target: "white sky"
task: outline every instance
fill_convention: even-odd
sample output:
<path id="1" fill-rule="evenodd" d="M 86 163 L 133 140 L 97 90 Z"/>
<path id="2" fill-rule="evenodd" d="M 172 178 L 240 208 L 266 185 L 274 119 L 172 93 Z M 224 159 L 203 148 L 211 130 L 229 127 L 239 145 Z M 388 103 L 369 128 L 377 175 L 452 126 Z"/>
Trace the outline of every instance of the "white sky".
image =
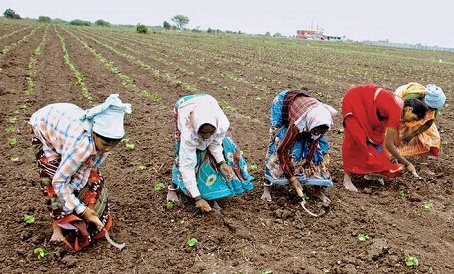
<path id="1" fill-rule="evenodd" d="M 187 28 L 215 29 L 237 31 L 256 34 L 274 33 L 278 32 L 284 35 L 296 35 L 296 29 L 323 29 L 326 35 L 344 36 L 354 40 L 383 40 L 387 39 L 391 42 L 405 42 L 414 44 L 418 43 L 429 46 L 454 47 L 454 9 L 450 0 L 287 0 L 147 0 L 75 0 L 0 0 L 0 10 L 2 14 L 7 8 L 11 8 L 22 17 L 38 18 L 40 15 L 67 20 L 80 19 L 94 22 L 99 19 L 103 19 L 113 24 L 135 24 L 140 23 L 151 26 L 161 26 L 164 21 L 172 23 L 171 18 L 179 14 L 187 16 L 190 20 Z"/>

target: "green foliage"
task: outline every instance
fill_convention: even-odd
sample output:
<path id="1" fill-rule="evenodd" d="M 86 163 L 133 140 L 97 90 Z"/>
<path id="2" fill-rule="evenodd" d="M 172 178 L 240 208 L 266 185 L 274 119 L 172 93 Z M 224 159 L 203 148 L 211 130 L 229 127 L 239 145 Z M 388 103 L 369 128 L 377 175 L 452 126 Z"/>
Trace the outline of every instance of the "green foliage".
<path id="1" fill-rule="evenodd" d="M 431 211 L 433 208 L 433 204 L 429 202 L 424 202 L 422 205 L 423 209 L 428 210 L 426 211 Z"/>
<path id="2" fill-rule="evenodd" d="M 19 157 L 18 156 L 14 156 L 9 159 L 14 163 L 20 162 L 19 161 Z"/>
<path id="3" fill-rule="evenodd" d="M 369 239 L 369 235 L 365 233 L 358 233 L 357 235 L 357 239 L 362 242 L 363 242 Z"/>
<path id="4" fill-rule="evenodd" d="M 405 254 L 405 262 L 406 266 L 411 267 L 420 265 L 419 264 L 419 260 L 417 256 L 415 256 L 407 254 L 406 256 Z"/>
<path id="5" fill-rule="evenodd" d="M 166 208 L 169 209 L 170 209 L 174 206 L 174 202 L 172 201 L 167 201 L 165 205 Z"/>
<path id="6" fill-rule="evenodd" d="M 163 23 L 163 28 L 167 30 L 173 29 L 172 28 L 172 26 L 169 22 L 165 21 Z"/>
<path id="7" fill-rule="evenodd" d="M 262 274 L 271 274 L 274 272 L 271 270 L 265 270 L 260 273 Z"/>
<path id="8" fill-rule="evenodd" d="M 10 19 L 21 19 L 20 15 L 15 12 L 14 10 L 10 9 L 6 9 L 3 14 L 5 18 Z"/>
<path id="9" fill-rule="evenodd" d="M 158 182 L 154 184 L 154 190 L 159 191 L 165 188 L 165 184 L 161 182 Z"/>
<path id="10" fill-rule="evenodd" d="M 17 139 L 15 138 L 8 138 L 8 142 L 11 147 L 14 147 L 17 143 Z"/>
<path id="11" fill-rule="evenodd" d="M 120 141 L 125 143 L 125 147 L 129 150 L 133 150 L 135 149 L 135 145 L 132 143 L 131 142 L 129 139 L 130 138 L 124 138 Z"/>
<path id="12" fill-rule="evenodd" d="M 188 17 L 183 15 L 175 15 L 172 19 L 172 20 L 174 23 L 176 28 L 179 29 L 184 29 L 184 28 L 189 22 L 190 21 Z"/>
<path id="13" fill-rule="evenodd" d="M 138 24 L 136 28 L 136 30 L 138 33 L 142 33 L 143 34 L 148 33 L 148 27 L 142 24 Z"/>
<path id="14" fill-rule="evenodd" d="M 15 127 L 10 125 L 6 127 L 5 130 L 8 134 L 9 133 L 13 132 L 15 128 L 13 128 Z"/>
<path id="15" fill-rule="evenodd" d="M 147 169 L 146 165 L 142 164 L 139 164 L 137 167 L 138 170 L 141 171 L 147 170 Z"/>
<path id="16" fill-rule="evenodd" d="M 194 237 L 192 237 L 188 239 L 186 243 L 188 245 L 186 246 L 192 247 L 196 246 L 198 243 L 198 239 Z"/>
<path id="17" fill-rule="evenodd" d="M 86 21 L 79 19 L 75 19 L 71 21 L 70 20 L 70 25 L 81 26 L 91 26 L 91 22 L 90 21 Z"/>
<path id="18" fill-rule="evenodd" d="M 109 22 L 102 19 L 98 19 L 100 20 L 96 20 L 95 23 L 96 26 L 106 27 L 110 27 L 112 25 Z"/>
<path id="19" fill-rule="evenodd" d="M 24 215 L 24 221 L 28 224 L 33 224 L 35 221 L 35 219 L 33 215 L 25 214 Z"/>
<path id="20" fill-rule="evenodd" d="M 38 19 L 39 22 L 45 23 L 49 23 L 51 22 L 51 18 L 47 16 L 39 16 Z"/>
<path id="21" fill-rule="evenodd" d="M 42 259 L 48 255 L 49 254 L 49 250 L 48 252 L 44 247 L 41 247 L 34 249 L 34 253 L 37 254 L 38 254 L 38 259 Z"/>
<path id="22" fill-rule="evenodd" d="M 17 122 L 17 117 L 10 117 L 8 120 L 9 122 L 13 124 Z"/>
<path id="23" fill-rule="evenodd" d="M 249 167 L 249 170 L 253 171 L 257 170 L 258 166 L 256 163 L 252 163 Z"/>

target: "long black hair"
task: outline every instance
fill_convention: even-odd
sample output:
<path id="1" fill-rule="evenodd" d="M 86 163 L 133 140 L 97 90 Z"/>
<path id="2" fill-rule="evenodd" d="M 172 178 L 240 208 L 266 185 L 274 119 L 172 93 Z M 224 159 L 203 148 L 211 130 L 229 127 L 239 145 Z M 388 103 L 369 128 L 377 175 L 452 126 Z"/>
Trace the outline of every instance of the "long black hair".
<path id="1" fill-rule="evenodd" d="M 428 109 L 427 105 L 422 101 L 418 99 L 406 99 L 404 102 L 404 107 L 408 107 L 407 106 L 414 108 L 412 112 L 417 115 L 418 119 L 422 119 L 425 116 Z"/>

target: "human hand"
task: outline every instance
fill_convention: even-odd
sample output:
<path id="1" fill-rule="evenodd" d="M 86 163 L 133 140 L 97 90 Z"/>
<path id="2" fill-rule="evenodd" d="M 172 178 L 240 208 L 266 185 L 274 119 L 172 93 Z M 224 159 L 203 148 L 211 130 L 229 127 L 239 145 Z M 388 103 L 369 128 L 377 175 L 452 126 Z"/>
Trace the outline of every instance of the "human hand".
<path id="1" fill-rule="evenodd" d="M 299 197 L 303 197 L 304 196 L 303 192 L 302 187 L 298 179 L 294 176 L 293 176 L 289 179 L 292 187 L 296 190 L 297 194 Z"/>
<path id="2" fill-rule="evenodd" d="M 196 206 L 198 209 L 199 207 L 202 212 L 209 212 L 213 209 L 211 207 L 206 200 L 202 199 L 201 199 L 197 201 L 196 202 Z"/>
<path id="3" fill-rule="evenodd" d="M 234 172 L 232 168 L 227 164 L 226 163 L 222 163 L 220 167 L 220 169 L 221 173 L 225 176 L 226 180 L 230 181 L 231 180 L 232 180 L 234 176 Z"/>
<path id="4" fill-rule="evenodd" d="M 83 214 L 83 215 L 86 220 L 95 224 L 100 231 L 104 226 L 101 221 L 97 215 L 97 213 L 95 210 L 88 208 L 87 208 Z"/>
<path id="5" fill-rule="evenodd" d="M 417 173 L 415 168 L 413 164 L 409 163 L 410 164 L 406 165 L 406 169 L 411 173 L 412 173 L 413 176 L 417 178 L 421 178 L 420 177 Z"/>

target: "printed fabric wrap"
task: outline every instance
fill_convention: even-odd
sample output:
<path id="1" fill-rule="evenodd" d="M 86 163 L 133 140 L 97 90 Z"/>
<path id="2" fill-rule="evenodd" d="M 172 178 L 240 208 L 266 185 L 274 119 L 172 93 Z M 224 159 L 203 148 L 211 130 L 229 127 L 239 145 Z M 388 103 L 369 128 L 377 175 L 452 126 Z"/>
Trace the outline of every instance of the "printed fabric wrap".
<path id="1" fill-rule="evenodd" d="M 371 173 L 380 174 L 389 178 L 396 177 L 403 173 L 402 165 L 391 162 L 391 155 L 385 148 L 385 141 L 386 131 L 388 127 L 398 130 L 402 108 L 396 100 L 395 95 L 390 91 L 382 89 L 374 85 L 362 85 L 350 89 L 345 93 L 342 103 L 342 111 L 344 131 L 344 137 L 342 145 L 342 158 L 344 171 L 349 174 L 354 174 L 363 175 Z"/>
<path id="2" fill-rule="evenodd" d="M 441 137 L 435 122 L 432 122 L 432 125 L 426 130 L 410 140 L 410 142 L 405 145 L 399 142 L 399 150 L 402 156 L 412 156 L 427 153 L 438 158 L 441 145 Z M 426 113 L 425 117 L 421 120 L 405 123 L 401 123 L 399 127 L 399 137 L 400 139 L 409 134 L 430 121 L 435 121 L 435 119 L 439 113 L 439 110 L 429 109 Z M 423 100 L 426 93 L 426 87 L 417 83 L 410 83 L 396 89 L 395 94 L 406 100 L 407 99 L 416 99 Z"/>
<path id="3" fill-rule="evenodd" d="M 76 251 L 79 251 L 88 246 L 95 240 L 105 237 L 105 230 L 100 230 L 92 223 L 84 219 L 82 215 L 74 214 L 76 213 L 65 214 L 62 206 L 52 186 L 52 179 L 60 163 L 60 159 L 50 160 L 44 156 L 43 145 L 39 139 L 34 136 L 32 138 L 32 148 L 35 154 L 40 175 L 40 183 L 43 193 L 46 198 L 46 203 L 50 212 L 50 215 L 55 223 L 62 228 L 64 238 L 63 241 L 68 247 Z M 108 190 L 104 182 L 104 179 L 100 173 L 92 169 L 87 183 L 81 190 L 75 193 L 78 199 L 89 208 L 95 210 L 105 229 L 110 230 L 112 223 L 108 200 Z"/>
<path id="4" fill-rule="evenodd" d="M 327 140 L 324 136 L 312 141 L 310 132 L 301 132 L 289 151 L 290 158 L 292 163 L 295 168 L 295 175 L 302 185 L 312 185 L 332 187 L 333 183 L 329 171 L 329 145 Z M 280 144 L 287 132 L 289 119 L 288 114 L 283 113 L 290 107 L 284 107 L 286 99 L 286 95 L 291 91 L 285 90 L 277 95 L 274 99 L 271 106 L 271 114 L 270 118 L 271 122 L 270 137 L 267 153 L 265 160 L 265 179 L 273 184 L 280 185 L 287 185 L 289 182 L 284 173 L 280 165 L 277 151 Z M 308 97 L 308 95 L 304 94 L 302 95 Z"/>
<path id="5" fill-rule="evenodd" d="M 208 149 L 202 150 L 196 149 L 196 164 L 195 171 L 197 186 L 202 198 L 206 200 L 213 200 L 231 196 L 235 196 L 241 194 L 245 191 L 251 191 L 254 187 L 252 182 L 256 179 L 247 172 L 247 164 L 241 153 L 239 146 L 234 141 L 231 133 L 227 132 L 226 136 L 222 139 L 223 155 L 227 164 L 234 170 L 235 175 L 232 180 L 227 181 L 217 165 L 214 157 Z M 180 140 L 181 134 L 178 128 L 177 122 L 178 118 L 178 114 L 177 110 L 180 104 L 185 102 L 190 99 L 199 96 L 203 96 L 203 94 L 185 96 L 179 99 L 175 106 L 174 112 L 175 128 L 175 159 L 172 171 L 172 182 L 180 188 L 185 195 L 190 195 L 186 189 L 179 170 L 179 158 Z"/>

